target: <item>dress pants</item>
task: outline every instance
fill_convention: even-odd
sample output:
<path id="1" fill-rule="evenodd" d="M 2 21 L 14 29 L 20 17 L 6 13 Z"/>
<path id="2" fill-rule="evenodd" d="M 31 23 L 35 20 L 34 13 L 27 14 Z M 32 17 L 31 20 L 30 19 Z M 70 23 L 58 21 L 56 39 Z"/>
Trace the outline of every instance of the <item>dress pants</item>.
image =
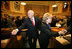
<path id="1" fill-rule="evenodd" d="M 39 36 L 39 40 L 40 48 L 48 48 L 49 40 L 48 36 L 46 34 L 42 34 Z"/>
<path id="2" fill-rule="evenodd" d="M 28 41 L 31 49 L 32 48 L 36 48 L 37 37 L 34 37 L 28 36 Z"/>

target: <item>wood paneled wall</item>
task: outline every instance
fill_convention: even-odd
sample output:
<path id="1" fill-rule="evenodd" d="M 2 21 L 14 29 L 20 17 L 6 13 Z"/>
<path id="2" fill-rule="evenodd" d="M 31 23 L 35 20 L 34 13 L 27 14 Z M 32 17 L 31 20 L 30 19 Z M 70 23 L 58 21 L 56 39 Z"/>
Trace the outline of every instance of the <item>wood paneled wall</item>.
<path id="1" fill-rule="evenodd" d="M 33 10 L 35 12 L 35 16 L 38 15 L 41 17 L 42 17 L 44 13 L 49 12 L 49 8 L 48 10 L 49 6 L 45 6 L 39 5 L 26 5 L 25 7 L 26 13 L 27 15 L 28 10 Z"/>
<path id="2" fill-rule="evenodd" d="M 43 15 L 43 14 L 47 12 L 52 13 L 52 14 L 57 16 L 58 17 L 62 17 L 64 15 L 71 16 L 70 4 L 67 5 L 69 5 L 67 10 L 65 11 L 67 12 L 63 12 L 63 4 L 59 4 L 61 3 L 57 4 L 58 6 L 58 12 L 53 12 L 53 10 L 52 5 L 44 6 L 46 5 L 32 5 L 28 4 L 24 6 L 25 5 L 21 5 L 20 9 L 21 9 L 19 12 L 14 10 L 14 8 L 13 1 L 10 1 L 10 5 L 8 6 L 10 6 L 10 10 L 2 10 L 2 14 L 6 14 L 16 17 L 16 16 L 20 16 L 22 19 L 22 16 L 27 16 L 28 9 L 29 10 L 34 10 L 35 14 L 36 15 L 34 16 L 39 15 L 40 19 Z"/>

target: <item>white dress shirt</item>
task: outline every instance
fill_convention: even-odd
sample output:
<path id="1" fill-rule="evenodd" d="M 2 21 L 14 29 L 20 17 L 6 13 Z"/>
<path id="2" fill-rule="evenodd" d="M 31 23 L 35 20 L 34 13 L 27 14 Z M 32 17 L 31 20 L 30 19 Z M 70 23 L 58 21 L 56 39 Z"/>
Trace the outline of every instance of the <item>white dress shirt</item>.
<path id="1" fill-rule="evenodd" d="M 35 18 L 34 17 L 30 18 L 33 19 L 34 24 L 35 26 Z M 31 19 L 31 21 L 32 21 L 32 20 Z"/>

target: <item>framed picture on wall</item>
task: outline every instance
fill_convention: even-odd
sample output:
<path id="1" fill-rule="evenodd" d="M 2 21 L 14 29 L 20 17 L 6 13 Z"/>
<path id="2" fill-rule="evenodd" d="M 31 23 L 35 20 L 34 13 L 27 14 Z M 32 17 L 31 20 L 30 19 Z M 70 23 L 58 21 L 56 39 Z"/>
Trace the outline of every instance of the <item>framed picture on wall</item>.
<path id="1" fill-rule="evenodd" d="M 9 1 L 2 1 L 2 8 L 6 8 L 4 9 L 9 10 L 10 9 L 9 5 Z"/>
<path id="2" fill-rule="evenodd" d="M 53 10 L 52 8 L 53 12 L 58 12 L 58 5 L 57 7 L 53 7 Z"/>
<path id="3" fill-rule="evenodd" d="M 14 1 L 14 10 L 16 11 L 20 11 L 20 2 L 16 1 Z"/>

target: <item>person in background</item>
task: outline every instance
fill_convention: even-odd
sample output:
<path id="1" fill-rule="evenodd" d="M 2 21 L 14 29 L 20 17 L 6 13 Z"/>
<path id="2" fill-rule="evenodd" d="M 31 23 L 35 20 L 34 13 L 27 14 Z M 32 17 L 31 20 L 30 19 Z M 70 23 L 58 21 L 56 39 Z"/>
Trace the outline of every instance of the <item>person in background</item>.
<path id="1" fill-rule="evenodd" d="M 67 29 L 64 29 L 69 33 L 67 34 L 71 33 L 71 17 L 67 16 Z"/>
<path id="2" fill-rule="evenodd" d="M 22 25 L 21 21 L 20 16 L 17 16 L 16 19 L 15 23 L 17 27 L 20 27 Z"/>
<path id="3" fill-rule="evenodd" d="M 5 15 L 2 19 L 1 24 L 2 29 L 3 28 L 7 28 L 8 27 L 7 22 L 7 17 Z"/>
<path id="4" fill-rule="evenodd" d="M 13 21 L 13 16 L 7 16 L 7 25 L 10 29 L 11 28 L 15 27 L 15 23 Z"/>
<path id="5" fill-rule="evenodd" d="M 3 18 L 2 16 L 1 18 L 1 28 L 3 28 L 4 27 Z"/>
<path id="6" fill-rule="evenodd" d="M 70 26 L 71 22 L 71 16 L 67 16 L 67 27 Z"/>
<path id="7" fill-rule="evenodd" d="M 16 21 L 14 17 L 11 18 L 12 22 L 12 26 L 15 27 L 16 27 L 15 21 Z"/>
<path id="8" fill-rule="evenodd" d="M 52 23 L 51 22 L 51 27 L 56 27 L 56 24 L 58 21 L 56 16 L 53 16 Z"/>
<path id="9" fill-rule="evenodd" d="M 67 28 L 64 30 L 62 30 L 68 32 L 65 34 L 71 34 L 71 26 L 72 28 L 71 23 L 71 17 L 67 17 Z M 71 43 L 65 46 L 68 48 L 68 47 L 71 48 L 72 48 L 72 47 Z M 72 37 L 68 38 L 68 39 L 72 39 L 70 38 Z M 71 42 L 71 40 L 69 41 Z"/>
<path id="10" fill-rule="evenodd" d="M 71 16 L 67 22 L 67 32 L 71 33 Z"/>
<path id="11" fill-rule="evenodd" d="M 64 21 L 62 19 L 58 19 L 60 20 L 56 23 L 56 27 L 62 27 L 62 24 L 60 24 Z"/>
<path id="12" fill-rule="evenodd" d="M 12 16 L 12 21 L 15 22 L 15 18 L 13 17 Z"/>
<path id="13" fill-rule="evenodd" d="M 62 27 L 67 28 L 67 20 L 66 16 L 63 16 L 63 20 L 61 24 L 62 24 Z"/>
<path id="14" fill-rule="evenodd" d="M 40 34 L 39 38 L 40 48 L 48 48 L 49 40 L 51 37 L 56 37 L 62 34 L 66 34 L 62 31 L 58 31 L 60 32 L 54 33 L 53 32 L 52 33 L 50 24 L 52 21 L 52 14 L 48 13 L 45 13 L 43 17 L 42 24 L 40 27 Z"/>
<path id="15" fill-rule="evenodd" d="M 22 19 L 22 23 L 24 23 L 25 19 L 26 16 L 23 16 Z"/>

